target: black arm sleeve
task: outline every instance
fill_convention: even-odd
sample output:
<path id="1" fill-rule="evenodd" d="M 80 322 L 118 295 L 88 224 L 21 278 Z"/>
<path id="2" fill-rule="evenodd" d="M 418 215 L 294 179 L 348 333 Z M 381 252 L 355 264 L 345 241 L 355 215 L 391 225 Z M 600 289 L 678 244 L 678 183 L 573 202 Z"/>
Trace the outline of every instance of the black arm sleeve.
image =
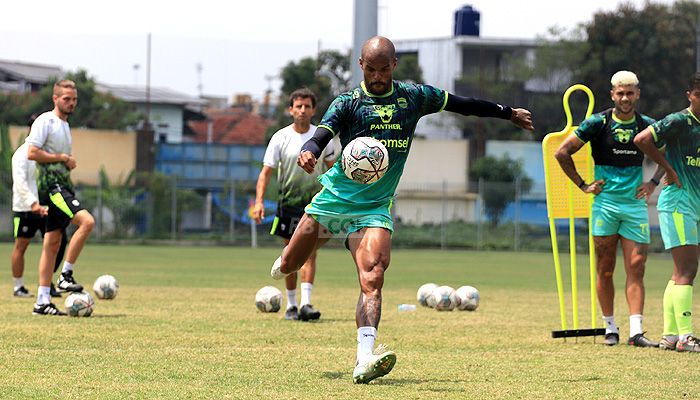
<path id="1" fill-rule="evenodd" d="M 463 115 L 473 115 L 481 117 L 493 117 L 510 120 L 512 113 L 512 108 L 480 99 L 463 97 L 449 93 L 447 101 L 444 110 L 459 113 Z"/>
<path id="2" fill-rule="evenodd" d="M 321 155 L 322 151 L 328 144 L 333 137 L 332 132 L 326 128 L 318 126 L 312 138 L 307 141 L 302 147 L 300 153 L 306 151 L 310 151 L 318 159 Z"/>

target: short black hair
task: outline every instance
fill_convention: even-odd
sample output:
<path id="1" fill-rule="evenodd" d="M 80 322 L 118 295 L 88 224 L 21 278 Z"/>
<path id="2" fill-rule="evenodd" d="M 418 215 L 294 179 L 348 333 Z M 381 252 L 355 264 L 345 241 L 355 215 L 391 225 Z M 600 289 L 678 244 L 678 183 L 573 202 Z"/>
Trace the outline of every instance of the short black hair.
<path id="1" fill-rule="evenodd" d="M 312 102 L 312 107 L 316 107 L 317 100 L 315 95 L 312 91 L 307 88 L 302 88 L 294 91 L 290 94 L 289 101 L 289 107 L 292 107 L 294 102 L 298 98 L 310 98 Z"/>
<path id="2" fill-rule="evenodd" d="M 700 72 L 695 72 L 689 81 L 688 91 L 691 91 L 697 88 L 700 88 Z"/>

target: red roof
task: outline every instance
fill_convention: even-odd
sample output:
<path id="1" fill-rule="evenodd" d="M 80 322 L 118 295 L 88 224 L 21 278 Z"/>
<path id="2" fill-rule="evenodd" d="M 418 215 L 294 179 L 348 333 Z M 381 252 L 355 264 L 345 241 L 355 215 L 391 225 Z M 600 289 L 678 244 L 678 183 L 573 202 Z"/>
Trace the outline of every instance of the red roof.
<path id="1" fill-rule="evenodd" d="M 213 121 L 212 137 L 213 143 L 228 144 L 245 144 L 258 145 L 265 144 L 265 134 L 266 130 L 272 123 L 260 116 L 241 109 L 228 109 L 226 110 L 208 110 L 204 113 Z M 207 121 L 188 121 L 188 126 L 195 134 L 193 141 L 197 143 L 205 143 L 207 140 Z"/>

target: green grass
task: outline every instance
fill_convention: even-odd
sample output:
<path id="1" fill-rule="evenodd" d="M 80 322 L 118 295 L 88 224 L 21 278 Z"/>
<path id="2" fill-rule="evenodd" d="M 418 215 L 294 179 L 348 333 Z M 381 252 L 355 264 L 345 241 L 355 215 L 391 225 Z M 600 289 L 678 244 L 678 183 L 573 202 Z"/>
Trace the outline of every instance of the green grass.
<path id="1" fill-rule="evenodd" d="M 114 301 L 98 301 L 92 318 L 31 316 L 32 300 L 12 298 L 9 262 L 10 244 L 1 244 L 0 253 L 8 265 L 0 280 L 0 302 L 3 312 L 0 328 L 0 398 L 112 398 L 298 399 L 589 398 L 698 398 L 698 356 L 622 345 L 610 348 L 594 343 L 591 338 L 564 341 L 551 339 L 549 331 L 560 328 L 551 254 L 413 250 L 395 250 L 386 278 L 383 313 L 378 340 L 396 351 L 398 359 L 394 372 L 368 385 L 353 385 L 351 375 L 356 349 L 354 311 L 359 291 L 354 267 L 347 250 L 321 249 L 313 302 L 324 313 L 318 323 L 284 322 L 282 313 L 264 314 L 256 311 L 253 298 L 257 289 L 270 283 L 283 290 L 282 284 L 269 278 L 269 267 L 280 250 L 214 247 L 86 246 L 75 276 L 88 287 L 100 274 L 111 273 L 120 281 L 120 293 Z M 457 287 L 468 283 L 481 290 L 481 305 L 476 312 L 439 312 L 421 307 L 415 312 L 397 313 L 398 303 L 415 303 L 416 288 L 427 281 Z M 650 337 L 658 338 L 661 332 L 661 297 L 672 266 L 668 256 L 651 256 L 647 269 L 647 297 L 645 325 Z M 624 271 L 618 266 L 616 311 L 623 338 L 628 334 L 627 312 L 623 293 Z M 26 281 L 34 293 L 39 244 L 32 244 L 27 259 Z M 587 281 L 580 273 L 581 327 L 590 327 Z M 584 271 L 588 266 L 582 257 L 578 267 Z"/>

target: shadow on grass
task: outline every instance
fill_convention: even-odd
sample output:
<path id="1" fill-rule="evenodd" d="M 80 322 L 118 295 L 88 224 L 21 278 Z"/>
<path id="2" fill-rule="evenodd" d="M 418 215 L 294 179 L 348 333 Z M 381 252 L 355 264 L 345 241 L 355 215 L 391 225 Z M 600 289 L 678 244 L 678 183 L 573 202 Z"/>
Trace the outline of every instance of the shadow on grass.
<path id="1" fill-rule="evenodd" d="M 597 376 L 593 376 L 585 377 L 586 376 L 574 379 L 560 379 L 552 380 L 552 382 L 565 382 L 569 383 L 580 382 L 586 382 L 599 381 L 603 379 L 602 377 Z"/>
<path id="2" fill-rule="evenodd" d="M 428 379 L 397 379 L 382 377 L 371 382 L 370 385 L 395 386 L 415 385 L 440 383 L 455 384 L 463 384 L 469 382 L 465 380 L 450 380 L 442 379 L 444 380 Z M 344 379 L 351 380 L 351 373 L 347 372 L 327 371 L 321 374 L 323 378 L 334 380 L 339 380 Z M 460 392 L 463 390 L 459 387 L 455 387 L 454 389 L 442 387 L 436 388 L 431 387 L 424 390 L 435 392 Z"/>
<path id="3" fill-rule="evenodd" d="M 108 315 L 102 314 L 95 314 L 97 315 L 92 315 L 91 318 L 124 318 L 128 316 L 127 314 L 106 314 Z"/>

